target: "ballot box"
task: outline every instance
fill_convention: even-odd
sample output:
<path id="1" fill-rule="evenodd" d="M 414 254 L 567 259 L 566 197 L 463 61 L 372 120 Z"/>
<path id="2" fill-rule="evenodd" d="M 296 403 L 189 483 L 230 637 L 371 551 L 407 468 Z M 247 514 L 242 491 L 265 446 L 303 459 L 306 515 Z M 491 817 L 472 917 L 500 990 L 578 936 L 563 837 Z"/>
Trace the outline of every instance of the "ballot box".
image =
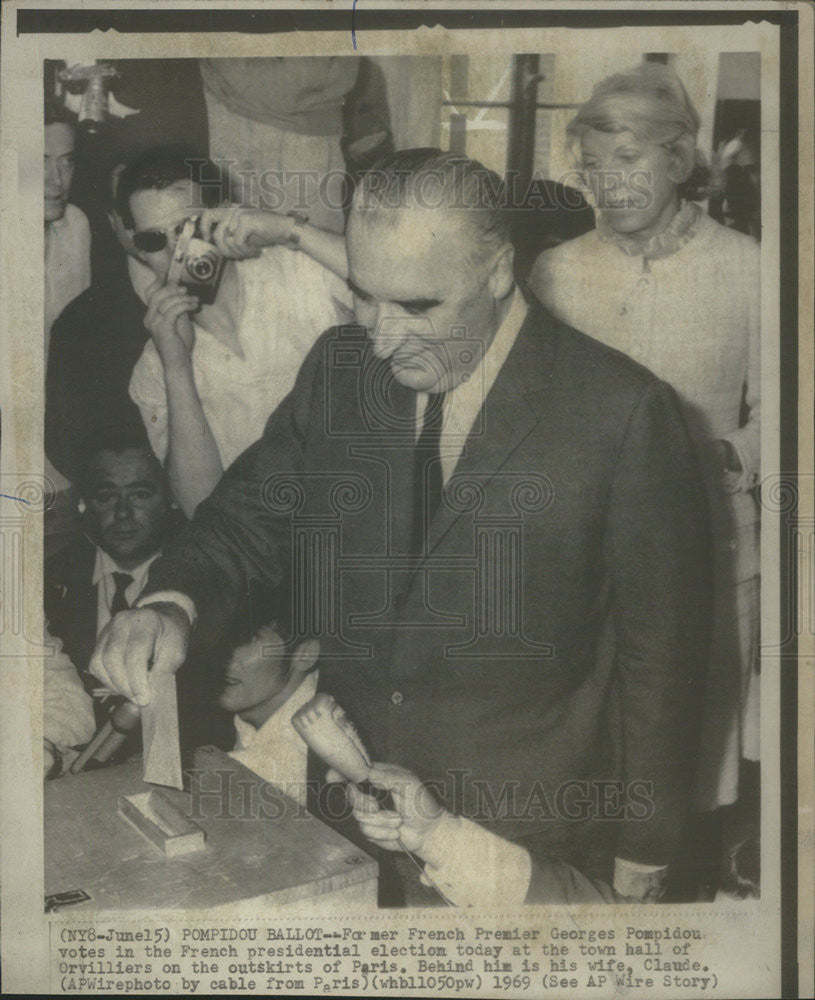
<path id="1" fill-rule="evenodd" d="M 214 746 L 195 750 L 184 791 L 144 784 L 141 759 L 48 782 L 44 789 L 45 874 L 46 906 L 55 911 L 202 910 L 213 916 L 223 913 L 257 916 L 281 906 L 293 909 L 377 908 L 377 863 L 345 838 Z"/>

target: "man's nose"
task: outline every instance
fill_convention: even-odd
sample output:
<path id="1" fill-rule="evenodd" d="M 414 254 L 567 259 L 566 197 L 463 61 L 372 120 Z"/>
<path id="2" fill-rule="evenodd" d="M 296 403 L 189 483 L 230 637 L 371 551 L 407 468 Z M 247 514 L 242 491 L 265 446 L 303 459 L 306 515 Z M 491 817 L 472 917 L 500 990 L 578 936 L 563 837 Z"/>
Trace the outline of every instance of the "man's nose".
<path id="1" fill-rule="evenodd" d="M 369 335 L 373 343 L 374 352 L 377 357 L 384 358 L 390 357 L 405 340 L 406 332 L 404 320 L 396 314 L 393 307 L 389 307 L 387 303 L 379 303 L 377 307 L 369 329 Z"/>
<path id="2" fill-rule="evenodd" d="M 62 179 L 56 164 L 46 162 L 44 170 L 44 181 L 46 193 L 50 196 L 57 196 L 63 193 L 63 188 Z"/>
<path id="3" fill-rule="evenodd" d="M 132 517 L 133 509 L 128 497 L 118 497 L 114 510 L 114 518 L 119 521 L 128 519 Z"/>

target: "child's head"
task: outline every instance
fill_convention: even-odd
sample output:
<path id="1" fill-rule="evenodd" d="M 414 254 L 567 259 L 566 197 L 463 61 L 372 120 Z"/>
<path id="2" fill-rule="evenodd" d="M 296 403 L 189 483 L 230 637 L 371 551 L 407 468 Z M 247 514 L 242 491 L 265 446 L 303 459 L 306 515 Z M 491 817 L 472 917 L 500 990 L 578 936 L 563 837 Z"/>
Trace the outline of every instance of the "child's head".
<path id="1" fill-rule="evenodd" d="M 315 664 L 319 653 L 319 642 L 315 639 L 287 643 L 275 621 L 260 629 L 251 642 L 236 647 L 225 669 L 224 685 L 218 700 L 220 707 L 239 715 L 246 721 L 258 728 L 284 703 Z"/>

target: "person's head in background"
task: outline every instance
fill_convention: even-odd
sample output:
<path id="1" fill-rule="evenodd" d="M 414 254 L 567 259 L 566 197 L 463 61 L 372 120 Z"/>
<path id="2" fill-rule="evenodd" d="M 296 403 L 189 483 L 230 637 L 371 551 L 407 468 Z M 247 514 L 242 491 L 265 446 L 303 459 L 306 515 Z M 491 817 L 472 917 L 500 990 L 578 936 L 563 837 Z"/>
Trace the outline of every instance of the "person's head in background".
<path id="1" fill-rule="evenodd" d="M 143 426 L 134 422 L 101 428 L 88 437 L 82 451 L 83 459 L 79 467 L 76 484 L 83 527 L 90 540 L 105 552 L 124 570 L 133 569 L 161 550 L 168 538 L 172 523 L 172 504 L 164 470 L 150 448 Z"/>
<path id="2" fill-rule="evenodd" d="M 61 106 L 47 101 L 45 109 L 44 133 L 44 224 L 55 222 L 63 217 L 69 196 L 75 168 L 75 129 L 73 116 Z"/>
<path id="3" fill-rule="evenodd" d="M 363 175 L 354 195 L 346 233 L 350 284 L 358 320 L 367 327 L 376 356 L 389 359 L 395 380 L 417 391 L 442 392 L 465 382 L 486 352 L 511 303 L 514 284 L 512 247 L 500 178 L 475 160 L 434 149 L 405 150 L 384 159 Z"/>
<path id="4" fill-rule="evenodd" d="M 613 75 L 600 82 L 566 128 L 569 145 L 604 222 L 616 233 L 645 241 L 665 230 L 679 209 L 682 185 L 689 180 L 697 161 L 696 142 L 700 119 L 680 79 L 672 69 L 662 63 L 645 62 L 631 70 Z"/>
<path id="5" fill-rule="evenodd" d="M 151 269 L 156 276 L 164 281 L 171 262 L 177 238 L 186 219 L 199 215 L 204 208 L 217 206 L 222 200 L 220 176 L 214 165 L 185 146 L 168 146 L 150 149 L 142 153 L 125 165 L 114 168 L 111 181 L 115 188 L 114 206 L 111 220 L 120 243 Z"/>
<path id="6" fill-rule="evenodd" d="M 259 629 L 250 642 L 236 646 L 225 668 L 222 689 L 218 699 L 218 706 L 236 715 L 258 729 L 285 703 L 315 666 L 319 653 L 319 642 L 316 638 L 298 639 L 292 636 L 287 611 L 281 609 L 276 619 Z"/>

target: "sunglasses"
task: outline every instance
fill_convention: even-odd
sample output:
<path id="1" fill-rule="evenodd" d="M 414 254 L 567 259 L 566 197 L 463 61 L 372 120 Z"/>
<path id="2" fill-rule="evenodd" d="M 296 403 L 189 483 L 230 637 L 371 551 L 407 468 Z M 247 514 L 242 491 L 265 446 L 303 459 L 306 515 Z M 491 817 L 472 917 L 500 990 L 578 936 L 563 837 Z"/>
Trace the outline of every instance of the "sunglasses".
<path id="1" fill-rule="evenodd" d="M 152 229 L 134 232 L 132 237 L 134 246 L 141 252 L 150 253 L 160 252 L 168 245 L 170 234 L 175 238 L 179 237 L 184 225 L 184 220 L 168 230 Z"/>

